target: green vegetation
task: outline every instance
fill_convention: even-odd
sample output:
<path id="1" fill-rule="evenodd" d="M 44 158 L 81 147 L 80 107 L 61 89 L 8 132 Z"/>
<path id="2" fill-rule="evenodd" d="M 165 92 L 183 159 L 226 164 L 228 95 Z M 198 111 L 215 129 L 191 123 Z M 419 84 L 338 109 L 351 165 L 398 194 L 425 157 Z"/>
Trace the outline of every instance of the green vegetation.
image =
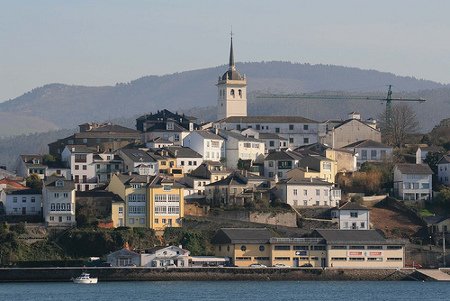
<path id="1" fill-rule="evenodd" d="M 422 210 L 421 208 L 418 212 L 421 217 L 426 217 L 435 215 L 429 210 L 424 208 Z"/>
<path id="2" fill-rule="evenodd" d="M 209 255 L 213 254 L 213 248 L 211 244 L 211 239 L 214 234 L 213 230 L 210 231 L 192 230 L 180 228 L 166 228 L 164 234 L 164 239 L 167 244 L 176 245 L 180 245 L 184 248 L 189 250 L 192 255 Z"/>
<path id="3" fill-rule="evenodd" d="M 31 174 L 30 176 L 26 178 L 26 186 L 32 188 L 30 189 L 42 190 L 42 181 L 37 174 Z"/>

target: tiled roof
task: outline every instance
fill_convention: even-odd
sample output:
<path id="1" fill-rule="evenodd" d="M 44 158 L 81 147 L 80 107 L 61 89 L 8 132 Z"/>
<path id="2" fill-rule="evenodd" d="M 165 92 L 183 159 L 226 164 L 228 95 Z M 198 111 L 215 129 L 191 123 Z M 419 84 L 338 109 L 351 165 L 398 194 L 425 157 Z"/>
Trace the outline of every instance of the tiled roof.
<path id="1" fill-rule="evenodd" d="M 310 185 L 315 186 L 319 185 L 324 186 L 333 186 L 333 184 L 322 179 L 318 178 L 289 178 L 287 179 L 282 179 L 278 182 L 279 184 L 298 185 Z"/>
<path id="2" fill-rule="evenodd" d="M 299 160 L 303 157 L 299 154 L 288 150 L 283 150 L 279 151 L 269 152 L 265 159 L 266 161 L 269 160 L 277 161 L 280 160 Z"/>
<path id="3" fill-rule="evenodd" d="M 226 118 L 219 121 L 219 122 L 238 123 L 303 123 L 301 124 L 308 123 L 318 123 L 318 121 L 313 120 L 309 119 L 299 116 L 231 116 Z"/>
<path id="4" fill-rule="evenodd" d="M 387 240 L 376 230 L 340 230 L 328 229 L 324 230 L 319 228 L 318 230 L 313 231 L 318 234 L 325 239 L 327 244 L 345 243 L 350 244 L 368 244 L 372 243 L 377 244 L 386 244 Z"/>
<path id="5" fill-rule="evenodd" d="M 205 130 L 198 130 L 190 133 L 196 133 L 200 135 L 201 136 L 206 139 L 219 140 L 223 140 L 223 138 L 209 131 Z"/>
<path id="6" fill-rule="evenodd" d="M 62 190 L 60 191 L 74 190 L 75 188 L 74 182 L 70 180 L 66 180 L 64 177 L 50 176 L 44 182 L 44 187 L 50 190 Z M 56 186 L 56 182 L 58 181 L 62 181 L 63 182 L 63 186 Z"/>
<path id="7" fill-rule="evenodd" d="M 422 174 L 429 175 L 433 174 L 433 172 L 430 167 L 426 164 L 418 164 L 404 163 L 400 163 L 395 165 L 395 167 L 399 169 L 399 171 L 403 174 Z"/>
<path id="8" fill-rule="evenodd" d="M 157 161 L 146 152 L 142 150 L 136 149 L 122 149 L 119 151 L 123 154 L 122 155 L 128 158 L 134 162 L 155 162 Z"/>
<path id="9" fill-rule="evenodd" d="M 346 203 L 340 207 L 338 208 L 341 210 L 368 210 L 370 209 L 366 207 L 361 205 L 356 202 L 348 202 Z"/>
<path id="10" fill-rule="evenodd" d="M 288 139 L 282 137 L 276 134 L 272 133 L 259 133 L 259 139 L 267 140 L 268 139 L 272 139 L 285 140 L 287 141 Z"/>
<path id="11" fill-rule="evenodd" d="M 42 193 L 41 190 L 35 189 L 18 189 L 14 190 L 5 190 L 6 194 L 13 195 L 39 195 Z"/>
<path id="12" fill-rule="evenodd" d="M 450 162 L 450 155 L 445 155 L 439 160 L 438 164 L 449 164 Z"/>
<path id="13" fill-rule="evenodd" d="M 188 147 L 176 146 L 166 146 L 168 147 L 164 147 L 164 149 L 168 150 L 171 155 L 175 158 L 202 158 L 202 156 L 200 154 Z"/>
<path id="14" fill-rule="evenodd" d="M 393 148 L 380 142 L 375 141 L 368 139 L 369 140 L 364 140 L 355 142 L 343 147 L 344 148 Z"/>
<path id="15" fill-rule="evenodd" d="M 223 244 L 246 243 L 269 243 L 271 237 L 274 237 L 274 235 L 271 231 L 266 228 L 220 228 L 216 233 L 212 240 L 212 244 Z"/>
<path id="16" fill-rule="evenodd" d="M 252 137 L 248 137 L 236 132 L 220 130 L 219 133 L 220 136 L 226 138 L 224 139 L 228 139 L 228 137 L 231 137 L 237 140 L 242 141 L 255 142 L 260 143 L 264 143 L 260 140 L 256 139 Z"/>

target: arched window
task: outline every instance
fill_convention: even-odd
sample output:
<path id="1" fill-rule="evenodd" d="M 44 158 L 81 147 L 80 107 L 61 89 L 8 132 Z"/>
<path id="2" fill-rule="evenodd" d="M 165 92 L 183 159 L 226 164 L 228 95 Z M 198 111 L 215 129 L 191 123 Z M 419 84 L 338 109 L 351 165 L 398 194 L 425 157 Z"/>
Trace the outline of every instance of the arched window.
<path id="1" fill-rule="evenodd" d="M 245 252 L 247 248 L 245 247 L 247 246 L 243 245 L 241 247 L 241 251 Z"/>
<path id="2" fill-rule="evenodd" d="M 241 99 L 242 97 L 242 91 L 240 88 L 238 91 L 238 95 L 239 95 Z"/>
<path id="3" fill-rule="evenodd" d="M 230 95 L 234 97 L 235 96 L 235 92 L 234 89 L 231 89 L 230 91 Z"/>

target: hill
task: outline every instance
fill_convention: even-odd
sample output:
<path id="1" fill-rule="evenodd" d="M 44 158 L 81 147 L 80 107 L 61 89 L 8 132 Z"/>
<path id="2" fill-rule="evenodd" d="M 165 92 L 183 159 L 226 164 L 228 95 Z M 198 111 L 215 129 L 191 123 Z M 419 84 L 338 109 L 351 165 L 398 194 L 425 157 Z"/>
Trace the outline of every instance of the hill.
<path id="1" fill-rule="evenodd" d="M 216 90 L 215 86 L 218 76 L 226 70 L 225 66 L 183 72 L 161 76 L 148 76 L 126 83 L 120 83 L 113 86 L 93 87 L 52 84 L 37 88 L 18 97 L 0 104 L 0 115 L 10 118 L 0 118 L 0 136 L 9 136 L 22 133 L 41 132 L 57 128 L 71 128 L 82 122 L 97 120 L 107 120 L 124 117 L 129 117 L 163 108 L 174 110 L 182 110 L 216 105 Z M 385 94 L 386 84 L 393 84 L 395 91 L 403 91 L 402 95 L 406 94 L 415 96 L 430 97 L 430 101 L 419 108 L 425 115 L 421 119 L 424 129 L 431 129 L 435 123 L 446 116 L 442 106 L 446 109 L 450 108 L 450 87 L 435 82 L 408 77 L 397 76 L 391 73 L 328 65 L 297 64 L 286 62 L 262 62 L 260 63 L 242 63 L 237 65 L 240 72 L 247 75 L 249 88 L 250 114 L 299 114 L 316 120 L 343 117 L 348 111 L 359 110 L 365 116 L 380 111 L 382 107 L 377 103 L 347 102 L 332 104 L 328 101 L 296 101 L 264 100 L 265 106 L 261 106 L 262 99 L 254 99 L 253 94 L 260 91 L 283 93 L 289 92 L 344 91 L 352 93 L 359 92 L 375 92 Z M 203 118 L 214 118 L 214 114 Z"/>

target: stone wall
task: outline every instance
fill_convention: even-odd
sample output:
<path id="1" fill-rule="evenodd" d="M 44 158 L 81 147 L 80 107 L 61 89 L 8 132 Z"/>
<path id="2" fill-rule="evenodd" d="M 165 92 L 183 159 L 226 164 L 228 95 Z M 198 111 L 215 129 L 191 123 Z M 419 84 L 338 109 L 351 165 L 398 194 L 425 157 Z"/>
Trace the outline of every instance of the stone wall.
<path id="1" fill-rule="evenodd" d="M 297 227 L 297 217 L 295 212 L 272 213 L 268 212 L 253 212 L 242 210 L 236 210 L 232 211 L 215 211 L 211 213 L 216 217 L 231 220 L 236 220 L 240 221 L 256 223 L 273 225 L 280 226 L 293 227 Z"/>
<path id="2" fill-rule="evenodd" d="M 401 270 L 393 269 L 332 269 L 310 268 L 305 269 L 299 268 L 264 268 L 260 269 L 252 268 L 170 268 L 166 269 L 160 268 L 140 268 L 127 267 L 125 268 L 13 268 L 0 269 L 0 282 L 32 282 L 71 281 L 71 278 L 79 276 L 83 272 L 90 273 L 92 277 L 98 277 L 100 282 L 107 281 L 190 281 L 233 280 L 352 280 L 369 280 L 373 281 L 400 280 L 411 280 L 415 269 L 405 269 Z"/>

